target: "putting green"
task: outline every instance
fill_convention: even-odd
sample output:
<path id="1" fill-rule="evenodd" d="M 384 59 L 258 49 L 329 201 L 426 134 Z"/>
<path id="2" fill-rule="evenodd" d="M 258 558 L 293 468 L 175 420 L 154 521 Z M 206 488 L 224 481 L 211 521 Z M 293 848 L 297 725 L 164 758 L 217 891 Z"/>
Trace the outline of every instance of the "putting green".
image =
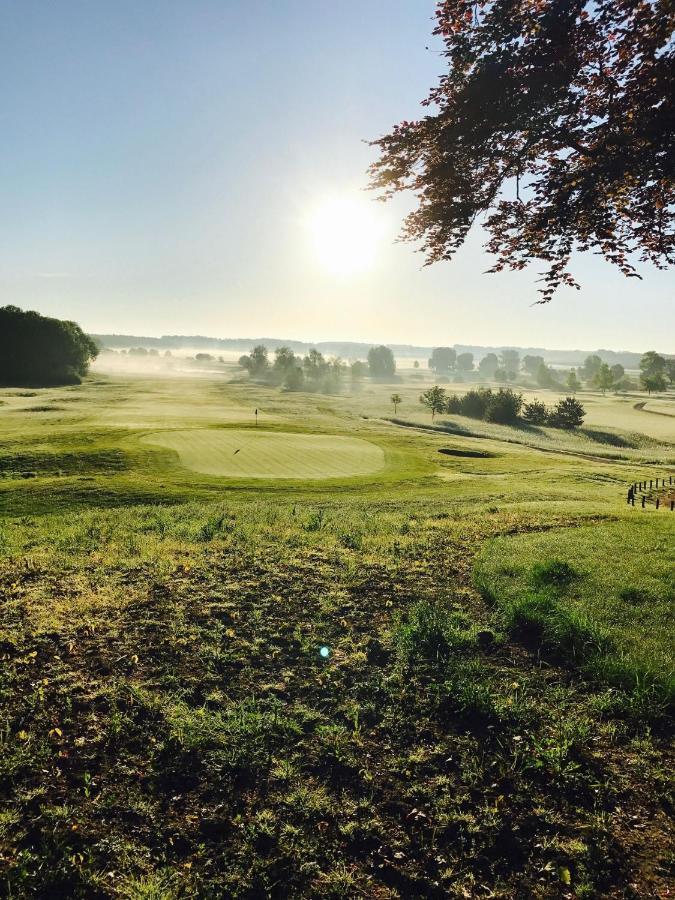
<path id="1" fill-rule="evenodd" d="M 155 433 L 142 438 L 143 442 L 177 451 L 183 466 L 206 475 L 244 478 L 295 479 L 323 479 L 373 474 L 384 466 L 384 454 L 382 449 L 368 441 L 352 437 L 332 435 L 315 435 L 232 429 L 217 430 L 195 429 Z"/>

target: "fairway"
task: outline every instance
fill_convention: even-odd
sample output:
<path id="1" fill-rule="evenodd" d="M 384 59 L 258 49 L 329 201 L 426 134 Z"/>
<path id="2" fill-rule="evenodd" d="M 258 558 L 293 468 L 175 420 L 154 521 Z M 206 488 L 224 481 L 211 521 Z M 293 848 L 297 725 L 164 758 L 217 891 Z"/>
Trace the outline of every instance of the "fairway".
<path id="1" fill-rule="evenodd" d="M 316 435 L 244 430 L 195 429 L 152 434 L 142 439 L 144 443 L 161 446 L 175 451 L 179 456 L 182 465 L 202 474 L 234 478 L 313 479 L 338 478 L 373 474 L 384 467 L 384 452 L 372 442 L 352 437 L 332 435 Z"/>

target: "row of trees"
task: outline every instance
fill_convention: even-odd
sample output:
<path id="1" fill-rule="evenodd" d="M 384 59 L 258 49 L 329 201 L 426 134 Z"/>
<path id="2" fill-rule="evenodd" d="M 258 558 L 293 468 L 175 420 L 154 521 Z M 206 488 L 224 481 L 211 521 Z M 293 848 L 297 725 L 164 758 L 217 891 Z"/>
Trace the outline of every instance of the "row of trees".
<path id="1" fill-rule="evenodd" d="M 338 357 L 326 359 L 321 352 L 313 348 L 304 357 L 295 354 L 293 350 L 287 347 L 279 347 L 274 352 L 274 360 L 270 359 L 268 349 L 263 345 L 258 345 L 248 354 L 240 357 L 239 364 L 254 379 L 281 386 L 291 391 L 310 390 L 318 390 L 328 393 L 334 393 L 338 391 L 342 379 L 348 375 L 356 383 L 366 376 L 387 381 L 395 376 L 396 366 L 394 357 L 390 348 L 381 345 L 370 349 L 367 362 L 358 360 L 348 364 Z"/>
<path id="2" fill-rule="evenodd" d="M 87 372 L 90 362 L 98 356 L 99 348 L 92 338 L 85 334 L 77 323 L 43 316 L 33 311 L 23 311 L 15 306 L 0 307 L 0 383 L 6 385 L 49 385 L 78 383 Z"/>
<path id="3" fill-rule="evenodd" d="M 603 391 L 612 390 L 636 390 L 639 384 L 626 376 L 625 369 L 621 364 L 609 365 L 597 354 L 589 355 L 578 370 L 572 369 L 565 374 L 546 364 L 543 356 L 527 354 L 521 358 L 517 350 L 505 349 L 498 355 L 492 352 L 485 355 L 478 364 L 477 371 L 481 378 L 503 383 L 516 381 L 521 373 L 534 380 L 539 387 L 557 390 L 566 389 L 573 394 L 584 386 Z M 652 350 L 643 355 L 640 365 L 640 386 L 649 392 L 666 389 L 666 380 L 675 385 L 675 359 L 667 359 Z M 461 375 L 474 371 L 474 357 L 470 352 L 458 354 L 451 347 L 439 347 L 434 349 L 428 363 L 429 368 L 438 375 L 454 373 Z"/>
<path id="4" fill-rule="evenodd" d="M 543 402 L 535 400 L 530 403 L 524 403 L 522 395 L 509 388 L 494 391 L 487 389 L 470 390 L 461 397 L 455 394 L 448 395 L 444 388 L 436 385 L 421 394 L 419 401 L 430 410 L 433 422 L 436 414 L 456 414 L 501 424 L 516 424 L 522 420 L 534 425 L 546 425 L 568 429 L 582 426 L 585 412 L 581 403 L 573 397 L 567 397 L 558 401 L 554 407 L 549 409 Z M 395 408 L 402 401 L 396 394 L 391 398 Z"/>

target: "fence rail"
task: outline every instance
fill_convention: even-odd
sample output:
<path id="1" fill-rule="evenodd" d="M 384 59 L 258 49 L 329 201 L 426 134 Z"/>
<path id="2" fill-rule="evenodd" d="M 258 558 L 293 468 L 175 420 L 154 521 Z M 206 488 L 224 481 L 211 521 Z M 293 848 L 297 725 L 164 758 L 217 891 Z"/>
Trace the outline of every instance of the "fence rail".
<path id="1" fill-rule="evenodd" d="M 671 475 L 664 477 L 658 477 L 634 482 L 629 485 L 627 493 L 627 505 L 636 506 L 636 498 L 640 501 L 640 507 L 644 509 L 648 503 L 654 505 L 657 510 L 663 508 L 675 511 L 675 486 L 674 482 L 675 476 Z"/>

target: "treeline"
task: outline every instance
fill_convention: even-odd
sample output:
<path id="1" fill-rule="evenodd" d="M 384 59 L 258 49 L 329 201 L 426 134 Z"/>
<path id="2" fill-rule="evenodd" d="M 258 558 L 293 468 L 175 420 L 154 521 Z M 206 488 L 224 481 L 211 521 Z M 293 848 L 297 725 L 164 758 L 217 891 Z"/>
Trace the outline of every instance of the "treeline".
<path id="1" fill-rule="evenodd" d="M 597 354 L 588 355 L 581 367 L 564 372 L 547 365 L 542 355 L 526 354 L 522 358 L 517 350 L 505 349 L 498 355 L 492 352 L 485 355 L 475 367 L 473 354 L 468 352 L 458 354 L 452 347 L 438 347 L 433 350 L 427 366 L 439 376 L 454 375 L 454 380 L 461 382 L 472 373 L 476 373 L 482 380 L 492 380 L 498 383 L 521 382 L 528 385 L 533 383 L 540 387 L 555 390 L 567 390 L 573 394 L 584 387 L 590 389 L 622 391 L 636 390 L 640 387 L 649 392 L 665 390 L 668 381 L 675 385 L 675 358 L 666 358 L 651 350 L 642 356 L 639 363 L 640 377 L 639 383 L 627 375 L 623 365 L 619 363 L 610 365 Z"/>
<path id="2" fill-rule="evenodd" d="M 33 311 L 24 311 L 12 305 L 0 308 L 0 383 L 6 385 L 31 385 L 40 386 L 79 383 L 88 370 L 89 364 L 98 354 L 98 345 L 76 323 L 43 316 Z"/>
<path id="3" fill-rule="evenodd" d="M 553 407 L 549 408 L 542 401 L 534 400 L 530 403 L 525 403 L 522 396 L 510 388 L 469 390 L 462 397 L 455 394 L 448 395 L 444 388 L 437 385 L 420 394 L 420 402 L 430 410 L 433 422 L 436 414 L 457 414 L 499 424 L 517 424 L 522 421 L 532 425 L 548 425 L 554 427 L 569 429 L 581 426 L 584 420 L 585 410 L 581 403 L 573 397 L 567 397 L 558 401 Z"/>
<path id="4" fill-rule="evenodd" d="M 396 363 L 391 349 L 383 345 L 369 348 L 367 361 L 359 360 L 348 363 L 338 357 L 326 359 L 320 351 L 313 348 L 304 356 L 297 355 L 290 347 L 278 347 L 272 360 L 266 346 L 258 345 L 248 354 L 239 358 L 239 365 L 248 372 L 251 378 L 273 385 L 281 386 L 290 391 L 320 391 L 326 393 L 338 393 L 342 380 L 349 378 L 355 383 L 366 377 L 382 380 L 390 380 L 395 377 Z"/>

